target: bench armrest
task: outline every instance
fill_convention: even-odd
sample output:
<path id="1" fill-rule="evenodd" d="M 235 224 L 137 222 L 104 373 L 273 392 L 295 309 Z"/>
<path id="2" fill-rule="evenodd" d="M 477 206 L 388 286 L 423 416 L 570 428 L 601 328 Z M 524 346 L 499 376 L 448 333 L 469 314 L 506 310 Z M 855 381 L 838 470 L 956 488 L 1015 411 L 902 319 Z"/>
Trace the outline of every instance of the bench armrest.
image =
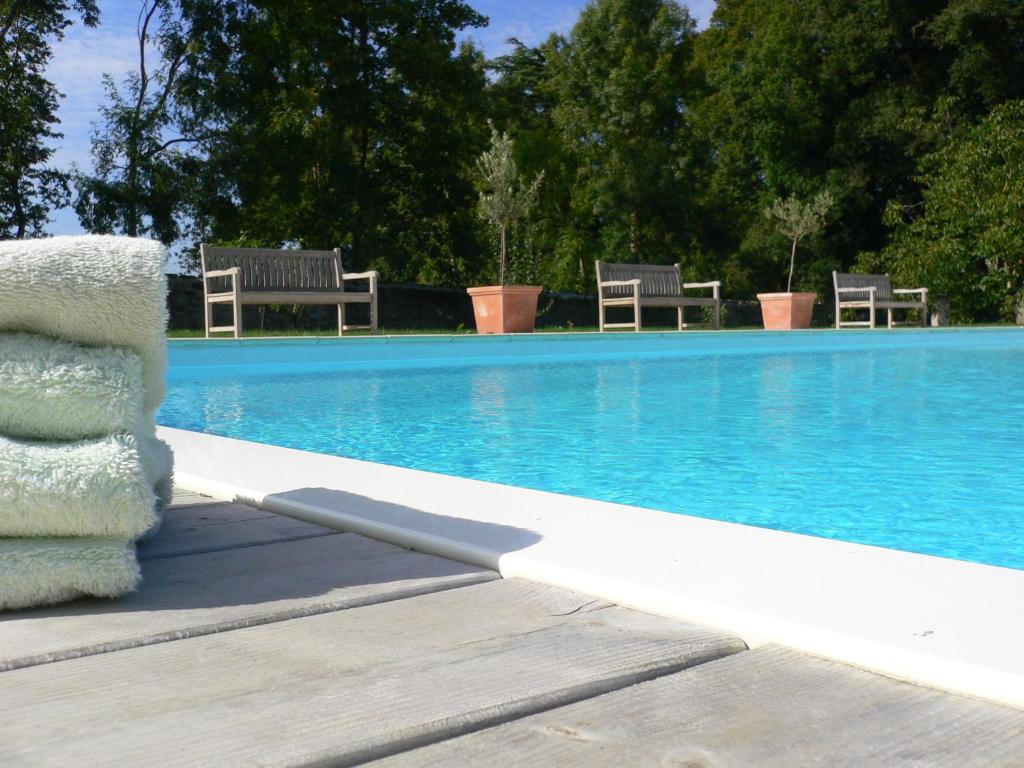
<path id="1" fill-rule="evenodd" d="M 232 267 L 232 268 L 221 270 L 213 270 L 204 272 L 203 276 L 204 280 L 210 278 L 225 277 L 229 276 L 234 277 L 238 275 L 240 271 L 240 267 Z"/>
<path id="2" fill-rule="evenodd" d="M 927 295 L 929 289 L 925 288 L 919 288 L 915 289 L 893 289 L 893 294 L 921 294 L 923 297 Z"/>
<path id="3" fill-rule="evenodd" d="M 367 272 L 355 273 L 342 273 L 342 280 L 364 279 L 379 278 L 379 272 L 375 271 L 365 271 Z"/>

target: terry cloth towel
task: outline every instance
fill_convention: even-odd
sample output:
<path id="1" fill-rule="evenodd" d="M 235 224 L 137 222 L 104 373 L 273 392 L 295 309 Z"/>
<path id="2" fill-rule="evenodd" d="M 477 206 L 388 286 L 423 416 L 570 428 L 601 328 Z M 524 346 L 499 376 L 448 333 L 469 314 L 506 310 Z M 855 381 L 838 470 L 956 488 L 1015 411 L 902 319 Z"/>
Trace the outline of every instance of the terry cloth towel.
<path id="1" fill-rule="evenodd" d="M 159 514 L 170 504 L 173 494 L 173 453 L 167 443 L 155 437 L 139 437 L 140 450 L 143 461 L 147 479 L 155 494 L 157 519 L 155 524 L 159 525 Z M 146 534 L 152 534 L 155 528 L 150 528 Z"/>
<path id="2" fill-rule="evenodd" d="M 133 436 L 121 434 L 97 439 L 67 443 L 50 443 L 16 440 L 0 437 L 0 536 L 84 536 L 132 539 L 141 536 L 158 522 L 158 498 L 154 490 L 165 471 L 169 450 L 154 438 L 141 440 Z"/>
<path id="3" fill-rule="evenodd" d="M 156 241 L 112 236 L 64 236 L 26 240 L 0 242 L 0 284 L 3 288 L 3 299 L 0 303 L 0 330 L 37 333 L 87 345 L 122 347 L 136 352 L 141 357 L 144 388 L 144 417 L 152 419 L 165 395 L 166 357 L 165 334 L 167 318 L 165 264 L 168 251 Z"/>
<path id="4" fill-rule="evenodd" d="M 153 428 L 143 417 L 142 363 L 138 355 L 127 350 L 107 347 L 86 347 L 55 339 L 23 333 L 0 334 L 0 435 L 19 438 L 54 440 L 78 440 L 118 433 L 151 433 Z"/>
<path id="5" fill-rule="evenodd" d="M 136 354 L 127 350 L 107 347 L 88 347 L 30 334 L 0 334 L 0 435 L 23 439 L 77 441 L 120 433 L 138 434 L 147 473 L 156 494 L 158 511 L 164 509 L 171 500 L 173 457 L 167 445 L 153 437 L 154 424 L 143 417 L 142 362 Z M 0 473 L 0 486 L 6 477 Z"/>
<path id="6" fill-rule="evenodd" d="M 56 603 L 88 595 L 100 597 L 115 597 L 134 590 L 139 582 L 139 569 L 132 543 L 123 540 L 100 538 L 28 538 L 24 539 L 0 539 L 0 610 Z"/>

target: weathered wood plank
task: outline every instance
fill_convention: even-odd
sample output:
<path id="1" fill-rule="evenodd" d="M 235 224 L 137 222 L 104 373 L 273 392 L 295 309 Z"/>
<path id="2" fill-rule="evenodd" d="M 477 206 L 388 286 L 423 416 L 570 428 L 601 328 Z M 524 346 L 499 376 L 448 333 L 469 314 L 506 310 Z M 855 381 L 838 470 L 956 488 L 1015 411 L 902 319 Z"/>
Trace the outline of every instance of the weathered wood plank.
<path id="1" fill-rule="evenodd" d="M 138 543 L 139 560 L 186 555 L 327 535 L 337 535 L 337 531 L 257 509 L 243 504 L 221 503 L 213 505 L 172 506 L 166 511 L 160 528 L 150 537 Z"/>
<path id="2" fill-rule="evenodd" d="M 409 599 L 0 674 L 0 698 L 5 713 L 0 725 L 0 760 L 6 767 L 43 764 L 148 765 L 157 755 L 161 765 L 278 765 L 328 761 L 333 765 L 351 765 L 576 700 L 740 650 L 743 643 L 721 633 L 625 610 L 572 593 L 516 580 L 501 580 Z"/>
<path id="3" fill-rule="evenodd" d="M 643 684 L 374 763 L 375 768 L 462 766 L 610 766 L 639 765 L 780 767 L 819 766 L 860 768 L 864 766 L 947 766 L 955 768 L 1023 765 L 1024 761 L 1024 712 L 899 682 L 847 666 L 784 649 L 767 647 L 736 655 Z"/>
<path id="4" fill-rule="evenodd" d="M 191 490 L 175 487 L 173 491 L 173 495 L 171 503 L 171 507 L 222 504 L 226 502 L 199 493 Z"/>
<path id="5" fill-rule="evenodd" d="M 0 618 L 0 671 L 169 641 L 418 595 L 428 592 L 473 584 L 497 578 L 493 572 L 384 544 L 357 535 L 340 534 L 195 555 L 151 560 L 143 564 L 143 584 L 138 592 L 116 600 L 84 600 L 57 607 L 4 614 Z"/>

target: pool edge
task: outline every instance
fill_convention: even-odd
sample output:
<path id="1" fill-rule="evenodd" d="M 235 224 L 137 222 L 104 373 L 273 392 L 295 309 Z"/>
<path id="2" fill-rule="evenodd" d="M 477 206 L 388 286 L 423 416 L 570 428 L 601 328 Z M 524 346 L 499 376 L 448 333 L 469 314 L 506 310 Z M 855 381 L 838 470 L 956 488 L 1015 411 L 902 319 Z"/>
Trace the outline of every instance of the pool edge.
<path id="1" fill-rule="evenodd" d="M 1024 572 L 636 508 L 625 527 L 617 505 L 161 427 L 157 431 L 175 450 L 179 484 L 226 499 L 240 498 L 272 511 L 493 569 L 507 577 L 521 577 L 602 597 L 629 607 L 717 627 L 735 633 L 751 646 L 772 642 L 876 671 L 895 678 L 1024 708 L 1024 661 L 1015 648 L 1024 634 L 1024 616 L 1018 595 L 1024 594 Z M 583 514 L 590 530 L 579 530 Z"/>

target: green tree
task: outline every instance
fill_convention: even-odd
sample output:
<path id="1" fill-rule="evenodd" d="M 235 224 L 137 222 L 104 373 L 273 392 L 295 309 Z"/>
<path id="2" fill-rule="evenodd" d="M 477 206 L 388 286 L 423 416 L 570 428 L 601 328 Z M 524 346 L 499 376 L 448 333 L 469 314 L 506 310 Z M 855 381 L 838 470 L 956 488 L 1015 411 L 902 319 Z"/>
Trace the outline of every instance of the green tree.
<path id="1" fill-rule="evenodd" d="M 451 0 L 392 0 L 386 3 L 328 0 L 289 1 L 283 0 L 181 0 L 182 13 L 195 54 L 181 75 L 178 96 L 185 135 L 200 136 L 207 163 L 198 184 L 197 226 L 213 239 L 229 239 L 243 230 L 267 242 L 296 241 L 307 247 L 351 246 L 351 268 L 377 267 L 386 279 L 458 283 L 479 267 L 472 173 L 474 159 L 487 140 L 483 116 L 484 62 L 478 51 L 466 45 L 456 49 L 455 32 L 486 20 L 464 3 Z"/>
<path id="2" fill-rule="evenodd" d="M 109 75 L 103 77 L 109 102 L 100 109 L 104 121 L 92 136 L 93 175 L 77 173 L 74 180 L 77 191 L 75 209 L 84 228 L 95 233 L 121 233 L 131 236 L 151 234 L 167 244 L 175 242 L 181 234 L 181 219 L 185 215 L 191 180 L 198 166 L 198 159 L 176 150 L 177 146 L 195 141 L 189 137 L 174 134 L 173 111 L 177 75 L 187 60 L 187 39 L 178 28 L 173 4 L 167 0 L 143 0 L 138 31 L 139 68 L 126 78 L 123 95 Z M 158 21 L 162 21 L 161 30 L 156 29 Z"/>
<path id="3" fill-rule="evenodd" d="M 688 66 L 695 26 L 686 9 L 669 0 L 594 0 L 585 7 L 567 42 L 551 51 L 550 64 L 559 99 L 553 114 L 565 144 L 575 157 L 576 173 L 572 183 L 571 198 L 579 251 L 591 258 L 669 263 L 677 261 L 688 246 L 695 217 L 691 189 Z"/>
<path id="4" fill-rule="evenodd" d="M 921 204 L 922 187 L 917 172 L 917 162 L 1004 100 L 1024 97 L 1024 5 L 1014 0 L 922 0 L 918 2 L 835 0 L 719 0 L 710 27 L 699 38 L 694 63 L 703 83 L 703 95 L 695 109 L 694 120 L 707 151 L 708 194 L 702 200 L 705 248 L 720 255 L 725 279 L 734 290 L 749 294 L 776 281 L 767 220 L 757 214 L 776 196 L 811 195 L 824 181 L 837 197 L 837 216 L 825 236 L 813 243 L 802 280 L 819 291 L 825 288 L 830 270 L 850 268 L 859 252 L 882 249 L 890 233 L 883 216 L 891 200 L 910 209 Z"/>
<path id="5" fill-rule="evenodd" d="M 543 170 L 526 186 L 518 173 L 513 153 L 513 142 L 507 133 L 500 133 L 492 126 L 490 147 L 478 158 L 477 165 L 481 181 L 481 188 L 479 194 L 478 212 L 481 218 L 493 227 L 499 234 L 499 285 L 505 285 L 509 229 L 514 230 L 519 223 L 526 219 L 536 202 L 540 185 L 543 179 Z"/>
<path id="6" fill-rule="evenodd" d="M 59 95 L 54 84 L 43 75 L 52 56 L 52 43 L 61 39 L 77 13 L 88 27 L 98 24 L 98 11 L 94 0 L 77 0 L 73 3 L 56 0 L 0 0 L 0 238 L 21 238 L 42 234 L 51 209 L 67 204 L 69 192 L 67 175 L 46 165 L 54 152 L 49 142 L 62 136 L 55 128 L 59 121 L 56 115 Z"/>
<path id="7" fill-rule="evenodd" d="M 795 197 L 779 198 L 764 210 L 765 217 L 771 221 L 778 232 L 791 240 L 791 255 L 789 263 L 786 292 L 791 292 L 797 247 L 801 240 L 817 233 L 823 228 L 828 214 L 834 203 L 833 197 L 826 191 L 818 194 L 813 200 L 805 202 Z"/>
<path id="8" fill-rule="evenodd" d="M 954 319 L 961 321 L 1000 318 L 1010 320 L 1019 315 L 1024 297 L 1024 99 L 997 106 L 988 117 L 922 161 L 919 181 L 924 185 L 923 208 L 908 209 L 893 203 L 887 217 L 895 228 L 891 244 L 879 253 L 863 254 L 861 261 L 863 269 L 889 270 L 900 283 L 927 286 L 933 294 L 948 294 Z"/>
<path id="9" fill-rule="evenodd" d="M 538 274 L 530 280 L 540 280 L 546 287 L 556 290 L 584 290 L 586 286 L 583 249 L 579 247 L 580 240 L 572 207 L 572 191 L 577 172 L 576 160 L 554 120 L 554 111 L 558 101 L 557 83 L 552 74 L 551 60 L 559 58 L 566 43 L 560 35 L 553 35 L 540 45 L 532 48 L 515 39 L 508 40 L 512 52 L 488 62 L 488 67 L 496 76 L 488 88 L 488 111 L 497 126 L 515 135 L 515 161 L 525 175 L 532 176 L 544 172 L 546 180 L 539 192 L 536 214 L 529 225 L 529 238 L 514 245 L 531 251 L 526 257 L 530 263 L 536 262 Z"/>

